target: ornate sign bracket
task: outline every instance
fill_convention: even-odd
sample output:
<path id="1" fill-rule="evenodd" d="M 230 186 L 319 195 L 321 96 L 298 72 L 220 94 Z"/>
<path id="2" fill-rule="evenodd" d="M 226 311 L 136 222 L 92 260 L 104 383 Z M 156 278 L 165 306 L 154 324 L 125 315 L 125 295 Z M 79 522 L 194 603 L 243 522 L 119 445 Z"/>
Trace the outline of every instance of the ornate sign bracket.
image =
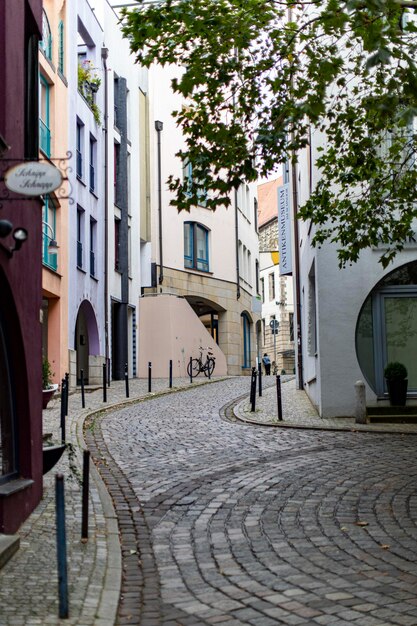
<path id="1" fill-rule="evenodd" d="M 68 199 L 69 204 L 73 204 L 74 200 L 72 196 L 72 186 L 68 174 L 72 172 L 72 168 L 69 164 L 72 154 L 71 150 L 67 152 L 65 157 L 32 159 L 6 158 L 0 158 L 0 210 L 3 206 L 4 202 L 32 200 L 37 197 L 44 194 L 42 192 L 29 195 L 26 191 L 24 194 L 13 191 L 7 187 L 5 181 L 8 174 L 13 169 L 17 170 L 19 165 L 23 166 L 27 163 L 33 163 L 49 165 L 58 169 L 61 177 L 61 183 L 53 192 L 58 200 Z"/>

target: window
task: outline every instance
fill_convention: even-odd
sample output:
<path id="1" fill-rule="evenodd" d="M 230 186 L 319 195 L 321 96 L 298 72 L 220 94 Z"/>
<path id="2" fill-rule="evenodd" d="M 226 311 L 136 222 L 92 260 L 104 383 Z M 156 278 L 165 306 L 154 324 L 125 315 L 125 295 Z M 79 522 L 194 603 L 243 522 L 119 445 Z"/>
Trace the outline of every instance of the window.
<path id="1" fill-rule="evenodd" d="M 77 209 L 77 266 L 79 269 L 83 269 L 83 253 L 84 231 L 84 210 L 79 207 Z"/>
<path id="2" fill-rule="evenodd" d="M 117 129 L 118 125 L 119 119 L 118 120 L 119 114 L 118 102 L 119 98 L 119 82 L 118 77 L 115 77 L 114 80 L 114 125 Z"/>
<path id="3" fill-rule="evenodd" d="M 292 342 L 294 342 L 294 313 L 290 312 L 289 315 L 289 322 L 290 340 Z"/>
<path id="4" fill-rule="evenodd" d="M 39 123 L 39 138 L 40 148 L 48 158 L 51 156 L 51 134 L 49 126 L 50 122 L 50 87 L 44 77 L 40 75 L 40 107 L 39 112 L 40 116 Z"/>
<path id="5" fill-rule="evenodd" d="M 254 224 L 255 232 L 257 233 L 259 232 L 258 225 L 258 202 L 256 198 L 254 200 Z"/>
<path id="6" fill-rule="evenodd" d="M 208 231 L 205 227 L 197 223 L 191 222 L 184 222 L 184 265 L 186 268 L 195 269 L 208 272 L 209 270 Z"/>
<path id="7" fill-rule="evenodd" d="M 275 298 L 275 277 L 274 273 L 270 273 L 268 277 L 269 285 L 269 301 L 273 301 Z"/>
<path id="8" fill-rule="evenodd" d="M 185 193 L 190 198 L 192 195 L 196 195 L 196 204 L 200 206 L 206 207 L 207 193 L 203 186 L 198 182 L 193 175 L 193 170 L 191 162 L 186 162 L 183 166 L 183 177 Z"/>
<path id="9" fill-rule="evenodd" d="M 64 22 L 60 19 L 58 26 L 58 71 L 64 76 L 64 59 L 65 61 L 64 52 L 65 47 L 64 40 Z"/>
<path id="10" fill-rule="evenodd" d="M 95 258 L 96 240 L 96 229 L 97 223 L 94 218 L 90 218 L 90 275 L 94 278 L 96 275 Z"/>
<path id="11" fill-rule="evenodd" d="M 308 277 L 308 348 L 308 354 L 313 357 L 317 351 L 317 331 L 316 300 L 315 268 L 313 264 Z"/>
<path id="12" fill-rule="evenodd" d="M 77 119 L 76 132 L 76 174 L 78 178 L 83 179 L 83 147 L 84 131 L 84 127 L 81 121 Z"/>
<path id="13" fill-rule="evenodd" d="M 89 166 L 89 187 L 91 192 L 94 192 L 96 188 L 96 179 L 95 181 L 96 176 L 95 171 L 96 173 L 96 162 L 97 142 L 95 138 L 90 134 L 90 142 L 89 157 L 90 161 Z"/>
<path id="14" fill-rule="evenodd" d="M 115 262 L 115 270 L 119 271 L 120 269 L 120 226 L 121 220 L 117 218 L 115 218 L 114 222 L 115 232 L 115 236 L 114 240 L 115 246 L 114 254 Z"/>
<path id="15" fill-rule="evenodd" d="M 259 288 L 259 261 L 257 260 L 255 260 L 255 278 L 256 294 L 258 294 L 260 293 Z"/>
<path id="16" fill-rule="evenodd" d="M 263 304 L 265 301 L 265 282 L 264 278 L 262 278 L 260 279 L 261 291 L 261 300 Z"/>
<path id="17" fill-rule="evenodd" d="M 265 318 L 262 318 L 262 329 L 263 345 L 265 345 L 266 339 L 266 322 Z"/>
<path id="18" fill-rule="evenodd" d="M 40 48 L 48 60 L 52 60 L 52 37 L 51 30 L 48 18 L 44 9 L 42 12 L 42 40 L 39 44 Z"/>
<path id="19" fill-rule="evenodd" d="M 42 225 L 42 230 L 43 234 L 42 241 L 42 263 L 55 271 L 57 270 L 57 256 L 56 252 L 50 254 L 49 245 L 52 240 L 56 238 L 56 209 L 50 197 L 47 195 L 43 198 Z"/>

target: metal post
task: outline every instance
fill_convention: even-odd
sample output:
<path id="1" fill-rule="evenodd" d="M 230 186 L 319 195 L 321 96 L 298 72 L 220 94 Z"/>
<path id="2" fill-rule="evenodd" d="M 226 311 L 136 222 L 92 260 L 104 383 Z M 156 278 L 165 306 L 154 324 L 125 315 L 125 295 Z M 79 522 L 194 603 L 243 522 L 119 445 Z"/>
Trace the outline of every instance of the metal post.
<path id="1" fill-rule="evenodd" d="M 282 408 L 281 387 L 281 379 L 280 375 L 276 375 L 276 380 L 277 398 L 278 418 L 281 422 L 283 418 L 282 415 Z"/>
<path id="2" fill-rule="evenodd" d="M 105 362 L 102 367 L 102 371 L 103 379 L 102 377 L 103 385 L 103 402 L 107 402 L 107 374 L 106 370 L 107 368 Z"/>
<path id="3" fill-rule="evenodd" d="M 85 396 L 84 377 L 84 371 L 82 368 L 80 371 L 81 393 L 81 396 L 82 408 L 85 408 Z"/>
<path id="4" fill-rule="evenodd" d="M 83 454 L 83 472 L 82 495 L 82 525 L 81 538 L 86 541 L 88 538 L 88 530 L 89 508 L 89 471 L 90 451 L 84 449 Z"/>
<path id="5" fill-rule="evenodd" d="M 61 435 L 61 439 L 62 443 L 65 443 L 66 436 L 65 429 L 65 410 L 66 406 L 65 393 L 66 382 L 64 377 L 61 382 L 61 394 L 60 419 Z"/>
<path id="6" fill-rule="evenodd" d="M 126 398 L 129 398 L 129 389 L 128 370 L 128 365 L 126 362 L 125 367 L 125 372 L 124 376 L 125 378 L 125 382 Z"/>
<path id="7" fill-rule="evenodd" d="M 172 388 L 172 366 L 173 368 L 172 360 L 170 360 L 169 363 L 169 388 Z"/>
<path id="8" fill-rule="evenodd" d="M 107 362 L 107 386 L 110 387 L 110 378 L 111 380 L 110 371 L 110 359 L 108 359 Z"/>
<path id="9" fill-rule="evenodd" d="M 252 368 L 251 385 L 251 412 L 255 412 L 256 400 L 256 391 L 257 375 L 256 368 L 254 367 Z"/>
<path id="10" fill-rule="evenodd" d="M 277 333 L 276 328 L 275 326 L 273 330 L 274 336 L 274 364 L 275 362 L 274 369 L 275 374 L 277 371 L 277 360 L 276 341 L 276 335 Z"/>
<path id="11" fill-rule="evenodd" d="M 148 362 L 148 391 L 150 394 L 152 387 L 152 363 L 150 362 Z"/>
<path id="12" fill-rule="evenodd" d="M 68 416 L 68 406 L 69 388 L 69 372 L 65 373 L 65 380 L 66 384 L 65 388 L 66 392 L 65 401 L 65 416 Z"/>
<path id="13" fill-rule="evenodd" d="M 262 365 L 260 362 L 258 365 L 258 378 L 259 382 L 258 383 L 259 393 L 259 397 L 262 397 Z"/>
<path id="14" fill-rule="evenodd" d="M 65 509 L 64 486 L 64 478 L 62 474 L 57 474 L 55 483 L 56 515 L 56 528 L 57 550 L 58 578 L 59 610 L 59 618 L 68 618 L 68 596 L 67 573 L 66 533 L 65 526 Z"/>
<path id="15" fill-rule="evenodd" d="M 194 382 L 193 381 L 192 364 L 192 358 L 191 356 L 189 361 L 190 377 L 190 383 Z"/>

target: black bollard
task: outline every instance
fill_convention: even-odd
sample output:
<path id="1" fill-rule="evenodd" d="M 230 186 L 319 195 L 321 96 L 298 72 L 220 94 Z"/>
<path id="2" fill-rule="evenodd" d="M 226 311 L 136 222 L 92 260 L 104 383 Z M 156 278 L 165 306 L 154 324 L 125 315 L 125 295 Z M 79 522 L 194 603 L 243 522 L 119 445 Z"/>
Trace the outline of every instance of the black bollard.
<path id="1" fill-rule="evenodd" d="M 282 421 L 283 417 L 282 416 L 282 409 L 281 388 L 281 382 L 280 375 L 277 375 L 276 378 L 277 399 L 278 417 L 278 419 Z"/>
<path id="2" fill-rule="evenodd" d="M 129 398 L 129 389 L 128 370 L 128 365 L 126 362 L 125 367 L 125 372 L 124 376 L 125 378 L 125 382 L 126 398 Z"/>
<path id="3" fill-rule="evenodd" d="M 81 391 L 81 396 L 82 408 L 85 408 L 85 389 L 84 384 L 85 386 L 84 379 L 84 371 L 82 368 L 80 371 Z"/>
<path id="4" fill-rule="evenodd" d="M 57 550 L 58 576 L 59 612 L 59 618 L 63 619 L 68 618 L 68 596 L 67 573 L 66 531 L 65 526 L 65 508 L 64 485 L 64 478 L 62 474 L 56 474 L 56 487 L 55 491 L 56 505 L 56 528 Z"/>
<path id="5" fill-rule="evenodd" d="M 258 381 L 259 397 L 262 397 L 262 365 L 260 362 L 258 365 Z"/>
<path id="6" fill-rule="evenodd" d="M 65 383 L 66 381 L 65 390 L 65 415 L 67 418 L 68 414 L 68 409 L 69 389 L 69 373 L 65 373 Z"/>
<path id="7" fill-rule="evenodd" d="M 64 377 L 61 382 L 61 396 L 60 417 L 61 437 L 61 441 L 64 445 L 66 439 L 65 424 L 65 414 L 66 402 L 65 393 L 66 382 Z"/>
<path id="8" fill-rule="evenodd" d="M 148 362 L 148 392 L 151 393 L 152 385 L 152 363 L 150 362 Z"/>
<path id="9" fill-rule="evenodd" d="M 256 402 L 256 396 L 257 376 L 257 372 L 255 367 L 252 368 L 251 385 L 251 412 L 255 412 Z"/>
<path id="10" fill-rule="evenodd" d="M 172 388 L 172 368 L 173 364 L 171 359 L 169 362 L 169 388 Z"/>
<path id="11" fill-rule="evenodd" d="M 89 471 L 90 451 L 84 449 L 83 454 L 83 472 L 82 495 L 82 526 L 81 537 L 85 542 L 88 538 L 88 531 L 89 509 Z"/>
<path id="12" fill-rule="evenodd" d="M 107 371 L 106 373 L 107 368 L 105 362 L 102 367 L 103 379 L 103 402 L 107 402 Z"/>
<path id="13" fill-rule="evenodd" d="M 190 379 L 190 383 L 194 382 L 193 381 L 192 363 L 192 357 L 190 357 L 189 363 Z"/>

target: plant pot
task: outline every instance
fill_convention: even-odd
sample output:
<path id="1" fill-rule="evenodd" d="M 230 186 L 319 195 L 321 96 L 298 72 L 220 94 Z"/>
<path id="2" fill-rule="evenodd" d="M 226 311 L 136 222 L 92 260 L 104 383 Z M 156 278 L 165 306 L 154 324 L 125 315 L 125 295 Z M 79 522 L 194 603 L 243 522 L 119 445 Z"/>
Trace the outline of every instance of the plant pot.
<path id="1" fill-rule="evenodd" d="M 387 380 L 387 385 L 389 396 L 391 406 L 405 406 L 406 404 L 408 382 L 407 378 L 400 380 Z"/>
<path id="2" fill-rule="evenodd" d="M 54 384 L 51 388 L 42 390 L 43 394 L 43 409 L 45 409 L 54 393 L 56 392 L 58 388 L 58 384 Z"/>
<path id="3" fill-rule="evenodd" d="M 45 474 L 51 470 L 54 467 L 61 457 L 66 447 L 65 443 L 60 445 L 52 446 L 47 446 L 43 448 L 43 474 Z"/>

